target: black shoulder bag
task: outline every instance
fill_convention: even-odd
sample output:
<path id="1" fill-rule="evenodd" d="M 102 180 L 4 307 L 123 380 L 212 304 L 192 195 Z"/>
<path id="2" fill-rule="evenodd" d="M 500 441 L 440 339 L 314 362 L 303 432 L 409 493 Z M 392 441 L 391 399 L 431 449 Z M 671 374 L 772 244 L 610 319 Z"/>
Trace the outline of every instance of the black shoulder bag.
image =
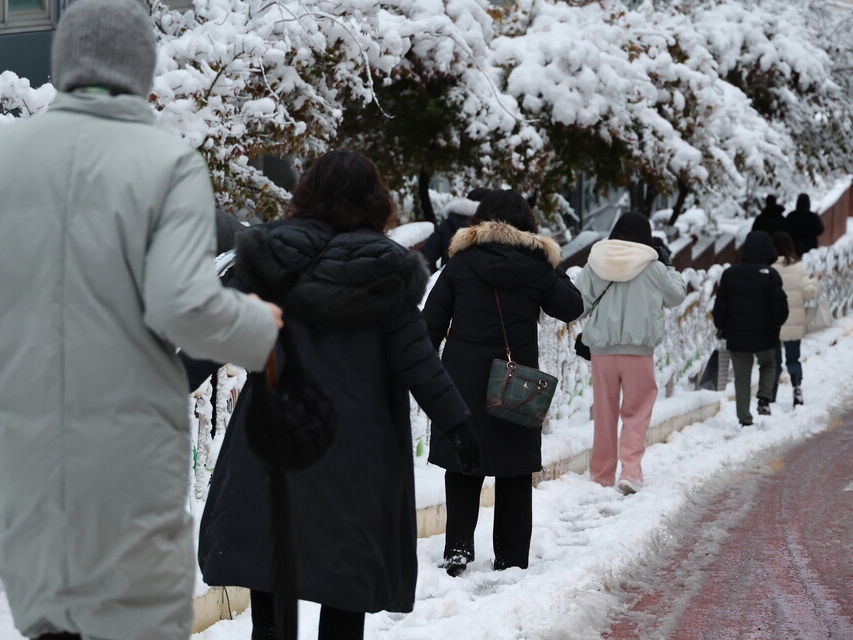
<path id="1" fill-rule="evenodd" d="M 273 598 L 277 640 L 296 640 L 298 615 L 296 563 L 287 480 L 288 472 L 302 470 L 318 461 L 332 444 L 338 425 L 338 418 L 333 404 L 315 377 L 304 365 L 286 321 L 279 335 L 279 342 L 283 348 L 285 360 L 282 376 L 277 375 L 275 348 L 271 353 L 264 372 L 252 372 L 248 378 L 246 425 L 249 444 L 265 462 L 269 474 L 272 523 L 274 586 Z"/>
<path id="2" fill-rule="evenodd" d="M 497 289 L 493 288 L 506 347 L 507 360 L 493 359 L 491 366 L 487 386 L 486 413 L 525 427 L 538 428 L 542 425 L 556 390 L 558 379 L 554 376 L 534 368 L 521 365 L 513 361 L 504 323 Z"/>
<path id="3" fill-rule="evenodd" d="M 302 470 L 319 460 L 331 444 L 337 428 L 338 420 L 333 404 L 315 377 L 304 365 L 286 321 L 278 336 L 285 355 L 285 364 L 282 375 L 278 377 L 275 348 L 271 353 L 264 372 L 252 372 L 248 377 L 248 402 L 246 423 L 250 443 L 255 450 L 271 467 L 294 471 Z"/>

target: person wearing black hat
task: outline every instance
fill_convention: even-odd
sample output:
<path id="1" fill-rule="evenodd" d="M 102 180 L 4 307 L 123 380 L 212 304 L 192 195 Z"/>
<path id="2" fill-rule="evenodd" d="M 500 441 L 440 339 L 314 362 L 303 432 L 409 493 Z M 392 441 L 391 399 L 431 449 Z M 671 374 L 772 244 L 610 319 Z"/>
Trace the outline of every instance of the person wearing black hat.
<path id="1" fill-rule="evenodd" d="M 795 209 L 788 214 L 786 218 L 797 256 L 801 257 L 807 252 L 818 247 L 818 237 L 824 233 L 824 225 L 819 215 L 811 210 L 810 197 L 803 192 L 798 197 Z"/>
<path id="2" fill-rule="evenodd" d="M 765 202 L 765 206 L 755 219 L 752 227 L 752 231 L 764 231 L 771 235 L 777 232 L 782 231 L 790 234 L 790 228 L 788 222 L 784 216 L 784 207 L 778 204 L 775 195 L 767 195 Z"/>
<path id="3" fill-rule="evenodd" d="M 65 12 L 54 35 L 52 81 L 58 93 L 44 114 L 11 123 L 0 130 L 0 188 L 5 213 L 0 219 L 4 248 L 0 255 L 0 408 L 0 574 L 16 626 L 29 639 L 183 640 L 190 637 L 195 573 L 192 518 L 187 511 L 189 469 L 192 457 L 185 374 L 175 350 L 255 369 L 263 368 L 281 325 L 281 309 L 220 285 L 214 268 L 215 202 L 203 156 L 177 137 L 155 128 L 148 98 L 157 61 L 152 19 L 137 0 L 76 0 Z"/>

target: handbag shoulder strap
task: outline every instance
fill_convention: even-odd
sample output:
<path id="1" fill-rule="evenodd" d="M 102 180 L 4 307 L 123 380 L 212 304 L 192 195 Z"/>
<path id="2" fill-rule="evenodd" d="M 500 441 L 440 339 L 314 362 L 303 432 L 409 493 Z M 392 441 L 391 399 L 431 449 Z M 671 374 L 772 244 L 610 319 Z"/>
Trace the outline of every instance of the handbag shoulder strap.
<path id="1" fill-rule="evenodd" d="M 278 385 L 278 381 L 277 366 L 275 352 L 275 346 L 274 346 L 270 353 L 265 366 L 266 379 L 267 387 L 272 390 L 276 389 Z"/>
<path id="2" fill-rule="evenodd" d="M 493 286 L 493 290 L 496 302 L 503 334 L 506 348 L 507 358 L 509 362 L 512 362 L 511 350 L 509 344 L 504 322 L 497 288 Z"/>
<path id="3" fill-rule="evenodd" d="M 267 385 L 270 389 L 277 389 L 279 384 L 280 378 L 278 374 L 278 368 L 276 354 L 276 346 L 280 343 L 283 349 L 283 353 L 285 358 L 285 365 L 288 369 L 286 375 L 290 375 L 290 379 L 299 375 L 303 368 L 302 360 L 296 345 L 292 334 L 287 324 L 289 320 L 285 317 L 285 323 L 279 333 L 277 341 L 270 353 L 265 366 L 265 374 Z"/>
<path id="4" fill-rule="evenodd" d="M 613 281 L 610 281 L 605 288 L 594 301 L 591 306 L 590 309 L 590 313 L 591 313 L 593 309 L 597 306 L 603 296 L 607 291 L 613 283 Z"/>

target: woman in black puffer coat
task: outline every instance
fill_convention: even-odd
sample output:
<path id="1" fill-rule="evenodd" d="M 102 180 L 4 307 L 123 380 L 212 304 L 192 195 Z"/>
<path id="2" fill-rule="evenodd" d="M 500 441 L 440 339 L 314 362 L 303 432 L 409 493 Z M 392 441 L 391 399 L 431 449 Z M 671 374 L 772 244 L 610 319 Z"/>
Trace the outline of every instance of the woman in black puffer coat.
<path id="1" fill-rule="evenodd" d="M 525 199 L 513 190 L 491 191 L 482 200 L 469 227 L 458 231 L 450 243 L 449 260 L 430 293 L 424 308 L 430 337 L 436 349 L 447 338 L 442 360 L 472 412 L 471 420 L 480 444 L 481 464 L 470 472 L 460 467 L 445 438 L 435 433 L 431 439 L 429 461 L 446 469 L 447 529 L 444 556 L 448 574 L 459 575 L 474 557 L 474 535 L 479 509 L 479 495 L 485 476 L 496 476 L 495 521 L 493 539 L 496 570 L 514 566 L 527 568 L 532 524 L 532 473 L 541 469 L 541 428 L 529 429 L 491 416 L 485 413 L 486 388 L 492 359 L 506 359 L 506 348 L 494 292 L 497 288 L 513 359 L 523 365 L 538 367 L 538 340 L 537 323 L 541 311 L 568 323 L 584 312 L 581 295 L 565 273 L 556 268 L 561 256 L 558 243 L 537 233 L 537 224 Z"/>
<path id="2" fill-rule="evenodd" d="M 422 257 L 387 238 L 382 231 L 393 211 L 391 198 L 372 161 L 356 151 L 333 151 L 319 158 L 296 186 L 288 219 L 248 229 L 238 236 L 235 279 L 241 287 L 281 304 L 303 361 L 333 402 L 339 421 L 334 441 L 319 462 L 305 470 L 288 474 L 299 598 L 321 604 L 319 637 L 324 640 L 362 638 L 365 612 L 412 611 L 417 574 L 415 502 L 409 391 L 432 420 L 434 432 L 447 439 L 447 450 L 464 468 L 477 462 L 476 441 L 467 418 L 469 412 L 432 347 L 419 307 L 429 275 Z M 269 475 L 247 445 L 242 419 L 246 412 L 238 403 L 215 469 L 200 532 L 199 559 L 205 581 L 211 585 L 234 585 L 252 588 L 253 640 L 277 637 L 273 617 L 273 551 L 277 542 L 270 537 Z"/>

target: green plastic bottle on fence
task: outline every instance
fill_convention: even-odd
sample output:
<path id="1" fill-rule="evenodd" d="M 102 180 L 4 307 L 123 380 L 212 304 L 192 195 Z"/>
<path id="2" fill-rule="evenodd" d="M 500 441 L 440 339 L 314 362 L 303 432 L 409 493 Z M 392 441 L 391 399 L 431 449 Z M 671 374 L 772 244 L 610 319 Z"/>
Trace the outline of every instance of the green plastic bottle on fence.
<path id="1" fill-rule="evenodd" d="M 419 438 L 417 442 L 416 447 L 415 454 L 416 452 L 416 457 L 419 457 L 423 455 L 424 451 L 424 446 L 423 439 Z"/>

